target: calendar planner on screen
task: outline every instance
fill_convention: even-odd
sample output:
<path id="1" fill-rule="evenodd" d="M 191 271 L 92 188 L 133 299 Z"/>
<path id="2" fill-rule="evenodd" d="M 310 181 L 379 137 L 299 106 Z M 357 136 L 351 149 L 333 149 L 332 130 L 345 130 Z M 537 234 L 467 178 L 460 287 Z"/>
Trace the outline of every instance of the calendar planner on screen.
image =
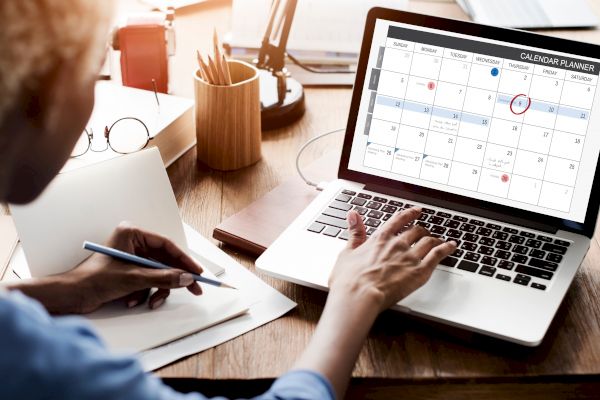
<path id="1" fill-rule="evenodd" d="M 600 61 L 547 50 L 379 20 L 375 28 L 349 164 L 350 169 L 401 181 L 583 223 L 588 203 L 600 145 L 600 125 L 590 117 L 598 103 L 595 99 L 600 69 Z"/>

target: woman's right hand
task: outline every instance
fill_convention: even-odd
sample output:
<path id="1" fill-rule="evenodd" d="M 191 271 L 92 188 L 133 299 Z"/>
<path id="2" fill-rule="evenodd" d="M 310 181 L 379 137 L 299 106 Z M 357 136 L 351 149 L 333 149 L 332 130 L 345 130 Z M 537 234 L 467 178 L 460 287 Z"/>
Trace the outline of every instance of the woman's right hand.
<path id="1" fill-rule="evenodd" d="M 372 237 L 367 238 L 365 227 L 360 216 L 354 211 L 350 211 L 347 217 L 350 235 L 347 246 L 340 254 L 329 280 L 330 296 L 341 296 L 347 300 L 356 300 L 375 305 L 377 313 L 385 310 L 404 298 L 427 282 L 435 268 L 442 259 L 453 253 L 456 248 L 456 242 L 445 242 L 431 236 L 425 228 L 414 225 L 405 230 L 406 226 L 420 216 L 422 210 L 418 208 L 411 208 L 393 216 Z"/>

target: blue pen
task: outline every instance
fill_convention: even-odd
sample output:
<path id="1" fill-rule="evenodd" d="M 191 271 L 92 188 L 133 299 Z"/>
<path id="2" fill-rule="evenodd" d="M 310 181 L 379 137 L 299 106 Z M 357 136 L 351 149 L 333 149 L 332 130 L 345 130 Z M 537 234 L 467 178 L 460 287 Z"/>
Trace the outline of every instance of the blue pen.
<path id="1" fill-rule="evenodd" d="M 119 260 L 143 267 L 157 269 L 171 269 L 171 267 L 156 261 L 148 259 L 138 256 L 116 249 L 94 243 L 85 240 L 83 247 L 84 249 L 106 255 Z M 203 277 L 198 274 L 192 274 L 195 280 L 200 282 L 219 287 L 235 289 L 236 288 L 223 282 Z"/>

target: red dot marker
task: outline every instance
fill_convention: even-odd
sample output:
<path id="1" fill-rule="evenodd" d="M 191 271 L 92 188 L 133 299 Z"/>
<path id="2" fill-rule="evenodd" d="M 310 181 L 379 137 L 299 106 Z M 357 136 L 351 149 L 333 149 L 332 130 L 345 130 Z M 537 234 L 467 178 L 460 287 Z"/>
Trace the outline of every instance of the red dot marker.
<path id="1" fill-rule="evenodd" d="M 508 182 L 509 180 L 509 176 L 507 174 L 503 174 L 501 177 L 501 181 L 504 183 Z"/>
<path id="2" fill-rule="evenodd" d="M 431 90 L 435 89 L 435 84 L 434 82 L 430 82 L 427 84 L 427 88 L 430 90 Z"/>

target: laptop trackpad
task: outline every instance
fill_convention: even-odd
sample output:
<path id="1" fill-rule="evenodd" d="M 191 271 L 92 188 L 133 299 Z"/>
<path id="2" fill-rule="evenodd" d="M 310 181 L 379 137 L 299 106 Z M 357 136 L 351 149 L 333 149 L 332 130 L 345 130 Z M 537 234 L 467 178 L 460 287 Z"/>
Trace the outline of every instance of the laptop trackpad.
<path id="1" fill-rule="evenodd" d="M 462 275 L 451 271 L 436 269 L 428 282 L 401 302 L 400 305 L 415 311 L 424 312 L 434 312 L 434 314 L 445 313 L 455 314 L 468 305 L 474 295 L 473 291 L 474 289 L 473 282 L 468 279 L 464 279 Z"/>

